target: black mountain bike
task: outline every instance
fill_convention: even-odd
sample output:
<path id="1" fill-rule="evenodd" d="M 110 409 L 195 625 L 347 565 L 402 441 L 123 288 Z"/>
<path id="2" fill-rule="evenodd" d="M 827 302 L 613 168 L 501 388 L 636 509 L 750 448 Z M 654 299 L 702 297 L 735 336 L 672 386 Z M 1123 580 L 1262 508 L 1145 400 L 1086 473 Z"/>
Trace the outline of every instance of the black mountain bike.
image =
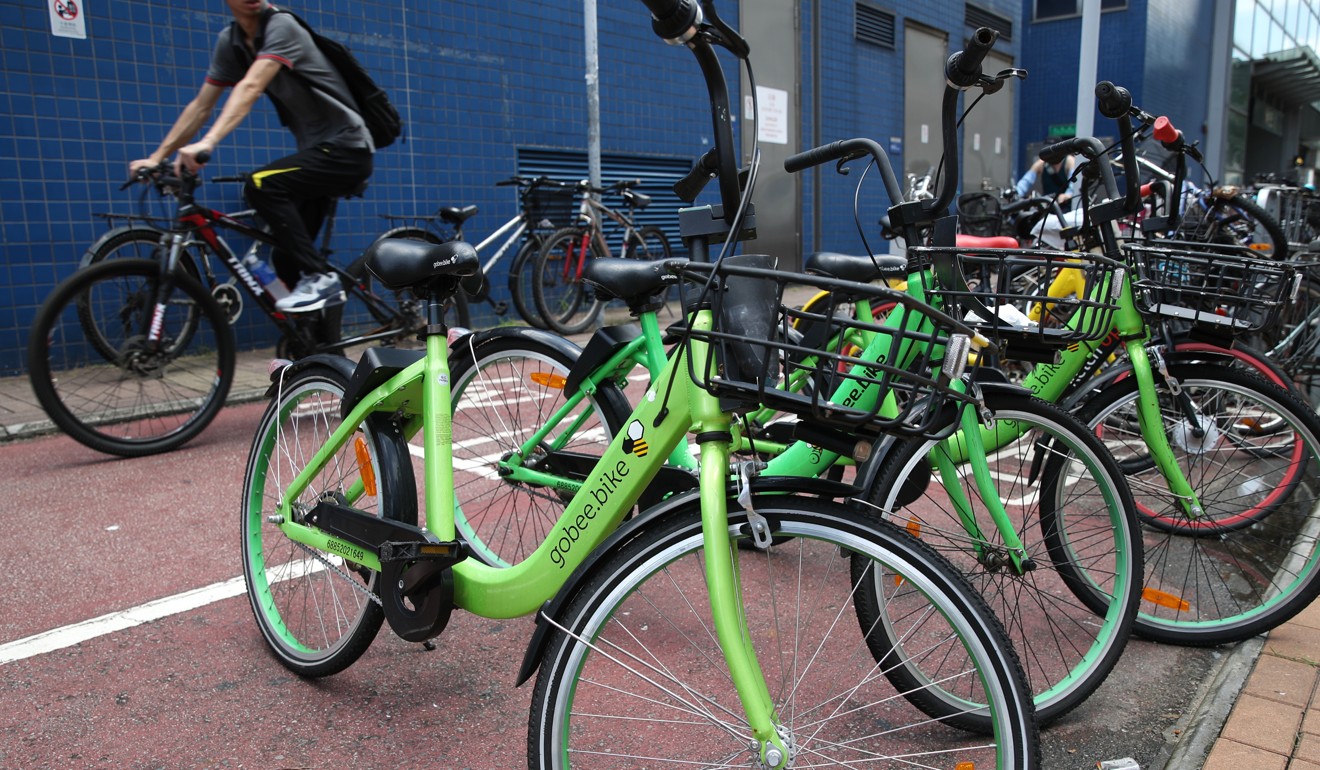
<path id="1" fill-rule="evenodd" d="M 28 373 L 35 395 L 54 424 L 80 443 L 102 452 L 123 456 L 140 456 L 172 450 L 199 434 L 223 406 L 234 377 L 236 337 L 233 325 L 247 303 L 259 308 L 282 333 L 274 353 L 277 358 L 300 358 L 313 353 L 340 353 L 366 343 L 391 344 L 415 337 L 425 324 L 419 301 L 374 292 L 361 259 L 342 269 L 331 265 L 346 289 L 346 304 L 315 313 L 287 314 L 276 309 L 274 294 L 216 232 L 224 228 L 252 239 L 256 249 L 274 247 L 273 237 L 251 220 L 251 210 L 228 214 L 199 205 L 193 196 L 201 178 L 190 174 L 176 176 L 167 164 L 142 171 L 126 184 L 147 180 L 177 203 L 175 216 L 163 227 L 136 218 L 100 237 L 83 258 L 83 267 L 56 287 L 40 308 L 29 336 Z M 333 210 L 324 229 L 327 242 L 332 228 Z M 215 181 L 239 181 L 240 176 Z"/>

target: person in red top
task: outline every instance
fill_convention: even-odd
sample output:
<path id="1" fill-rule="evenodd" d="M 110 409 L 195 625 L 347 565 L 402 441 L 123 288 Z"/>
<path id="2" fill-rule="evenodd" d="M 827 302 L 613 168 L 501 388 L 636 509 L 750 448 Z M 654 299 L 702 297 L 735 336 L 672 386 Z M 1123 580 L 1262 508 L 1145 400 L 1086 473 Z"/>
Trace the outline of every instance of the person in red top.
<path id="1" fill-rule="evenodd" d="M 252 173 L 244 189 L 245 197 L 266 223 L 279 246 L 272 258 L 276 272 L 293 291 L 275 305 L 285 312 L 310 312 L 344 303 L 343 287 L 314 242 L 332 199 L 358 190 L 372 172 L 374 148 L 370 134 L 343 79 L 317 47 L 309 34 L 292 16 L 280 12 L 265 0 L 226 0 L 235 20 L 219 35 L 202 88 L 186 107 L 154 153 L 130 164 L 130 171 L 157 165 L 177 150 L 176 169 L 199 170 L 198 156 L 210 152 L 241 124 L 263 92 L 273 100 L 281 118 L 296 139 L 297 151 Z M 211 115 L 225 89 L 232 89 L 218 118 L 200 138 L 193 139 Z"/>

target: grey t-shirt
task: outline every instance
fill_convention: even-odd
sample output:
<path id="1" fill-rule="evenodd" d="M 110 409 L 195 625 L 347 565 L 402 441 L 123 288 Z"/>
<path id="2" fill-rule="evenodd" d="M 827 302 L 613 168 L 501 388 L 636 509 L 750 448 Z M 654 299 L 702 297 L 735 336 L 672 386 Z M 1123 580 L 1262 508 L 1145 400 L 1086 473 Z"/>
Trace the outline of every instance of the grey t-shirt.
<path id="1" fill-rule="evenodd" d="M 283 67 L 267 87 L 267 94 L 281 106 L 281 116 L 295 137 L 300 150 L 328 142 L 347 147 L 365 147 L 374 151 L 369 133 L 342 78 L 317 47 L 309 33 L 288 13 L 270 12 L 263 34 L 254 41 L 255 53 L 246 46 L 243 31 L 236 22 L 220 33 L 206 78 L 207 82 L 223 87 L 232 87 L 242 79 L 255 59 L 274 59 Z"/>

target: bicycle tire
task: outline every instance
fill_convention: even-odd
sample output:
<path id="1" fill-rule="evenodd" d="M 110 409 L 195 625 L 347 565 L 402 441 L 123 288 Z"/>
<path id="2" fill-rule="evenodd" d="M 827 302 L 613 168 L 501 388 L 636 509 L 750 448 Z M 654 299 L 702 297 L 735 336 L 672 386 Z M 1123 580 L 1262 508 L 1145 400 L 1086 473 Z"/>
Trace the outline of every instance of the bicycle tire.
<path id="1" fill-rule="evenodd" d="M 1131 632 L 1141 592 L 1142 554 L 1132 495 L 1116 462 L 1086 425 L 1054 405 L 1023 394 L 987 390 L 984 399 L 1005 439 L 1021 435 L 988 454 L 997 490 L 1036 569 L 1018 575 L 1006 561 L 1001 539 L 970 476 L 961 481 L 985 540 L 986 555 L 978 556 L 937 473 L 931 480 L 931 453 L 949 450 L 949 443 L 920 439 L 900 443 L 888 457 L 867 494 L 884 516 L 945 556 L 978 590 L 1008 631 L 1022 661 L 1042 727 L 1078 706 L 1105 681 L 1120 657 Z M 933 686 L 939 673 L 924 671 L 919 664 L 889 667 L 885 673 L 897 688 L 918 693 L 918 706 L 926 713 L 970 730 L 986 730 L 986 717 L 969 707 L 967 694 Z M 872 636 L 875 658 L 882 660 L 904 641 L 886 622 L 887 616 L 874 586 L 864 584 L 857 597 L 858 616 L 864 628 L 876 622 L 881 633 Z"/>
<path id="2" fill-rule="evenodd" d="M 340 403 L 353 366 L 346 361 L 341 366 L 323 362 L 298 367 L 279 382 L 279 392 L 264 411 L 252 444 L 244 476 L 240 545 L 247 598 L 269 652 L 286 668 L 305 678 L 336 674 L 357 660 L 377 635 L 385 615 L 377 602 L 379 573 L 355 565 L 340 555 L 304 547 L 285 537 L 271 517 L 277 515 L 287 486 L 340 423 Z M 361 435 L 338 453 L 292 507 L 305 513 L 324 495 L 382 517 L 416 525 L 416 497 L 406 442 L 386 417 L 377 415 L 363 423 Z M 365 475 L 359 458 L 366 456 L 377 487 L 350 501 L 345 494 Z M 357 451 L 360 439 L 366 452 Z"/>
<path id="3" fill-rule="evenodd" d="M 192 439 L 213 420 L 227 398 L 235 372 L 235 342 L 224 312 L 205 289 L 186 275 L 176 275 L 174 288 L 159 319 L 163 341 L 155 352 L 145 347 L 145 332 L 152 313 L 161 267 L 155 260 L 113 259 L 79 271 L 60 283 L 39 309 L 28 339 L 28 374 L 34 393 L 53 423 L 76 441 L 103 453 L 132 457 L 168 452 Z M 88 313 L 112 352 L 109 356 L 87 339 L 84 317 Z"/>
<path id="4" fill-rule="evenodd" d="M 533 273 L 543 241 L 539 236 L 529 236 L 519 249 L 512 261 L 508 276 L 508 285 L 514 307 L 521 318 L 532 328 L 547 329 L 547 325 L 536 306 L 533 294 Z"/>
<path id="5" fill-rule="evenodd" d="M 111 259 L 149 259 L 159 262 L 167 255 L 165 239 L 169 238 L 169 233 L 155 228 L 137 227 L 124 227 L 110 231 L 93 244 L 83 256 L 80 267 L 88 267 L 99 264 Z M 113 345 L 96 325 L 91 312 L 83 299 L 78 302 L 79 317 L 89 342 L 107 359 L 113 358 L 116 353 Z M 185 273 L 203 286 L 207 285 L 197 265 L 206 259 L 204 255 L 199 259 L 192 251 L 203 247 L 194 242 L 183 249 L 179 263 Z M 186 341 L 198 322 L 195 312 L 181 324 L 179 340 Z M 238 308 L 224 308 L 231 323 L 241 311 L 241 297 Z"/>
<path id="6" fill-rule="evenodd" d="M 519 457 L 519 449 L 566 403 L 564 381 L 576 360 L 576 348 L 555 337 L 511 332 L 469 339 L 455 348 L 451 360 L 451 390 L 455 496 L 460 507 L 455 513 L 457 529 L 479 559 L 493 566 L 510 566 L 526 559 L 549 534 L 572 494 L 512 481 L 504 471 L 513 460 L 525 467 L 571 476 L 567 455 L 585 455 L 587 471 L 625 424 L 632 410 L 624 395 L 611 383 L 604 383 L 561 420 L 530 457 Z M 553 447 L 554 440 L 563 436 L 562 446 Z"/>
<path id="7" fill-rule="evenodd" d="M 1205 437 L 1196 437 L 1165 383 L 1157 384 L 1157 394 L 1175 459 L 1199 497 L 1204 513 L 1194 518 L 1168 499 L 1167 487 L 1152 462 L 1139 462 L 1149 451 L 1137 428 L 1135 404 L 1140 395 L 1134 377 L 1114 384 L 1080 406 L 1079 415 L 1129 469 L 1143 532 L 1146 561 L 1142 608 L 1134 632 L 1157 641 L 1191 645 L 1214 645 L 1242 640 L 1269 630 L 1296 614 L 1320 593 L 1320 417 L 1291 394 L 1251 373 L 1218 366 L 1173 364 L 1168 371 L 1201 414 L 1215 419 L 1201 422 Z M 1272 424 L 1269 431 L 1256 431 L 1253 424 Z"/>
<path id="8" fill-rule="evenodd" d="M 932 751 L 940 767 L 966 761 L 978 767 L 1038 767 L 1038 736 L 1029 693 L 1014 651 L 997 619 L 972 587 L 936 553 L 885 522 L 867 520 L 841 503 L 813 498 L 757 495 L 752 505 L 784 540 L 763 553 L 735 548 L 737 573 L 753 647 L 769 685 L 785 740 L 813 766 L 872 766 L 888 755 L 904 766 L 916 766 Z M 694 499 L 633 524 L 598 561 L 557 615 L 540 660 L 528 728 L 529 768 L 761 766 L 710 624 L 711 615 L 703 568 L 700 506 Z M 926 640 L 960 650 L 973 667 L 950 675 L 978 681 L 992 706 L 994 735 L 990 741 L 947 729 L 913 708 L 878 675 L 858 625 L 850 619 L 850 561 L 839 558 L 841 551 L 886 573 L 887 599 L 931 621 Z M 730 501 L 729 534 L 734 540 L 746 540 L 746 512 Z"/>
<path id="9" fill-rule="evenodd" d="M 1276 219 L 1242 192 L 1229 197 L 1214 196 L 1208 208 L 1203 208 L 1198 201 L 1188 206 L 1174 237 L 1183 240 L 1244 246 L 1256 253 L 1280 261 L 1288 260 L 1290 252 L 1289 243 L 1285 232 Z M 1268 242 L 1260 238 L 1260 230 L 1265 232 Z"/>
<path id="10" fill-rule="evenodd" d="M 580 260 L 584 266 L 587 259 L 603 259 L 605 256 L 595 238 L 590 236 L 591 231 L 576 227 L 562 228 L 547 238 L 538 256 L 533 275 L 533 297 L 539 313 L 550 330 L 566 335 L 577 334 L 591 327 L 599 318 L 604 305 L 581 279 L 577 266 Z M 588 245 L 589 257 L 582 258 L 582 247 L 584 236 Z"/>
<path id="11" fill-rule="evenodd" d="M 1320 409 L 1320 277 L 1309 271 L 1295 300 L 1283 309 L 1279 324 L 1257 336 L 1259 346 L 1268 350 L 1268 356 L 1288 372 L 1289 378 L 1301 397 L 1314 408 Z"/>

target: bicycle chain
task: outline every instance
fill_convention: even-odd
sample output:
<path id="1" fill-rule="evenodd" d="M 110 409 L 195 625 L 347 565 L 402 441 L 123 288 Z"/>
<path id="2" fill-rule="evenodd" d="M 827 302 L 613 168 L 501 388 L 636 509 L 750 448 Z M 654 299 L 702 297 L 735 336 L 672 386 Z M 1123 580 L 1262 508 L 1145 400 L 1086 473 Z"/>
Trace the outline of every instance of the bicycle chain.
<path id="1" fill-rule="evenodd" d="M 295 543 L 299 548 L 308 553 L 327 568 L 348 581 L 352 587 L 365 595 L 373 602 L 379 606 L 383 606 L 382 599 L 365 585 L 358 582 L 354 577 L 333 564 L 315 550 L 302 543 Z"/>

